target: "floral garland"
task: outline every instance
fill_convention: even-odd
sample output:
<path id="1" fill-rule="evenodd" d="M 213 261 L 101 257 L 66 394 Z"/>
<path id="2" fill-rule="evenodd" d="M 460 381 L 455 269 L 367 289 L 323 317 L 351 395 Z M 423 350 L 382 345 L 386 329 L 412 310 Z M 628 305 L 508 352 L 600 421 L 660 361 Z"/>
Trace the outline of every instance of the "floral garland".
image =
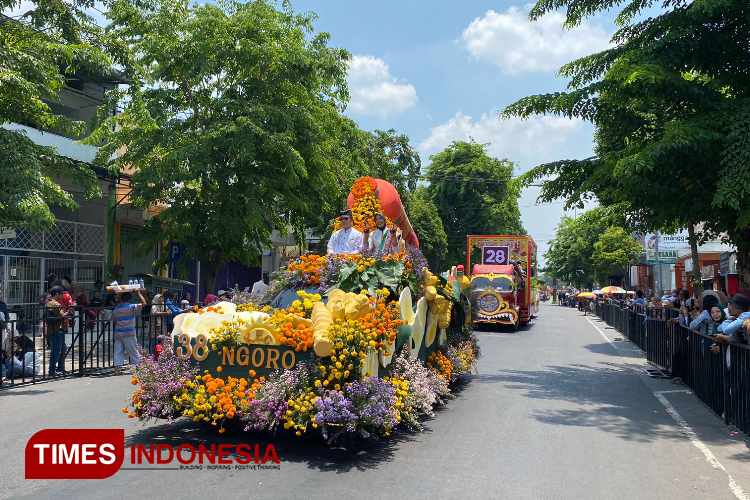
<path id="1" fill-rule="evenodd" d="M 326 257 L 313 254 L 301 255 L 298 259 L 297 259 L 289 263 L 288 268 L 287 266 L 288 271 L 301 273 L 301 278 L 306 284 L 313 285 L 319 285 L 321 281 L 321 272 L 326 264 Z"/>
<path id="2" fill-rule="evenodd" d="M 435 406 L 445 404 L 451 397 L 449 383 L 472 370 L 476 359 L 472 356 L 477 352 L 472 341 L 465 341 L 460 345 L 447 347 L 447 354 L 437 350 L 427 365 L 410 358 L 405 350 L 394 358 L 394 367 L 390 376 L 382 378 L 370 377 L 360 380 L 351 376 L 356 366 L 352 351 L 345 355 L 346 347 L 340 347 L 336 357 L 332 356 L 325 368 L 301 363 L 291 370 L 278 371 L 265 378 L 214 377 L 207 372 L 201 375 L 167 351 L 157 360 L 149 358 L 137 368 L 133 383 L 140 386 L 131 398 L 131 408 L 123 408 L 129 417 L 142 419 L 186 417 L 215 427 L 222 434 L 231 423 L 240 424 L 247 431 L 273 431 L 282 428 L 299 436 L 311 431 L 320 432 L 329 443 L 346 434 L 387 437 L 398 428 L 414 431 L 422 430 L 421 419 L 433 416 Z M 363 340 L 352 338 L 348 345 L 358 344 Z M 160 378 L 167 374 L 176 378 Z M 430 367 L 439 359 L 439 366 Z M 329 382 L 331 373 L 335 384 Z"/>
<path id="3" fill-rule="evenodd" d="M 377 195 L 377 184 L 374 178 L 370 177 L 361 177 L 355 181 L 352 187 L 351 192 L 353 199 L 352 212 L 353 226 L 361 232 L 372 231 L 377 228 L 375 217 L 378 213 L 382 213 L 382 208 Z M 334 230 L 339 230 L 342 226 L 340 220 L 336 219 L 334 223 Z M 390 219 L 386 217 L 386 224 L 389 228 L 393 228 L 394 224 Z"/>
<path id="4" fill-rule="evenodd" d="M 190 418 L 195 422 L 203 422 L 219 428 L 219 433 L 225 432 L 224 423 L 235 418 L 241 412 L 246 412 L 249 408 L 250 402 L 255 396 L 256 392 L 263 382 L 263 378 L 255 379 L 251 384 L 247 378 L 228 377 L 226 380 L 222 378 L 215 378 L 207 372 L 202 375 L 196 375 L 194 379 L 185 383 L 180 394 L 174 396 L 174 400 L 182 411 L 182 415 Z"/>

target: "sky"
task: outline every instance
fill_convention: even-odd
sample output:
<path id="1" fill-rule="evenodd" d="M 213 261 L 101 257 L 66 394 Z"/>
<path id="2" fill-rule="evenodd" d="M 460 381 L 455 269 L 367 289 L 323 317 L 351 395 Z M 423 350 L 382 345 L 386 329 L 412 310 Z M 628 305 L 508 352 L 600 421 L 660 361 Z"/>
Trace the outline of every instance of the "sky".
<path id="1" fill-rule="evenodd" d="M 407 134 L 421 155 L 424 169 L 429 163 L 429 157 L 456 140 L 472 140 L 487 144 L 489 155 L 514 161 L 517 175 L 541 163 L 567 158 L 584 158 L 592 155 L 592 126 L 584 121 L 550 116 L 502 120 L 499 111 L 523 96 L 564 90 L 567 82 L 556 75 L 560 66 L 578 57 L 606 48 L 614 28 L 610 18 L 598 18 L 585 22 L 573 31 L 562 29 L 563 13 L 554 13 L 534 22 L 528 21 L 529 4 L 506 1 L 409 0 L 369 2 L 345 0 L 296 0 L 291 3 L 295 10 L 317 12 L 316 30 L 330 32 L 332 46 L 347 48 L 352 55 L 349 73 L 351 100 L 346 113 L 367 130 L 392 128 Z M 562 202 L 537 205 L 538 187 L 525 190 L 519 202 L 524 227 L 539 244 L 540 262 L 563 212 Z"/>
<path id="2" fill-rule="evenodd" d="M 560 159 L 584 158 L 592 155 L 592 125 L 580 120 L 549 116 L 534 117 L 529 119 L 500 119 L 499 111 L 523 96 L 565 90 L 566 81 L 556 75 L 560 66 L 576 58 L 606 48 L 614 28 L 611 15 L 606 15 L 586 21 L 572 31 L 562 29 L 563 13 L 552 13 L 532 23 L 526 17 L 531 4 L 505 0 L 461 2 L 453 0 L 382 0 L 378 2 L 343 0 L 291 0 L 292 7 L 298 11 L 317 13 L 315 30 L 331 33 L 330 45 L 347 49 L 352 55 L 349 71 L 351 100 L 346 113 L 364 129 L 393 129 L 408 136 L 421 155 L 424 169 L 429 163 L 429 157 L 456 140 L 472 140 L 486 144 L 489 155 L 514 161 L 518 175 L 539 164 Z M 563 212 L 562 201 L 537 205 L 538 188 L 530 187 L 524 191 L 519 201 L 524 227 L 538 243 L 540 263 Z M 22 2 L 10 15 L 24 11 L 29 2 Z M 100 13 L 92 11 L 94 18 L 101 18 Z"/>

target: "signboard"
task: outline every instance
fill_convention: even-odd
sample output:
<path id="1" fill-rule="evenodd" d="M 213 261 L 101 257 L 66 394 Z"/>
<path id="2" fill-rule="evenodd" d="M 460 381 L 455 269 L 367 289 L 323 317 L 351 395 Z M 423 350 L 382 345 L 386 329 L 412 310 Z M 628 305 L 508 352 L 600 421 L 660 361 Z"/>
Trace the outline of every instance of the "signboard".
<path id="1" fill-rule="evenodd" d="M 482 249 L 482 264 L 506 265 L 509 264 L 509 246 L 484 246 Z"/>
<path id="2" fill-rule="evenodd" d="M 169 247 L 168 261 L 169 265 L 168 275 L 172 278 L 176 278 L 176 264 L 182 259 L 184 252 L 184 246 L 178 243 L 174 242 L 170 242 Z"/>
<path id="3" fill-rule="evenodd" d="M 733 274 L 737 274 L 736 257 L 736 253 L 724 252 L 720 256 L 720 272 L 722 275 Z"/>
<path id="4" fill-rule="evenodd" d="M 681 232 L 676 234 L 646 234 L 645 241 L 646 258 L 650 263 L 663 262 L 675 263 L 680 250 L 685 250 L 690 248 L 687 232 Z"/>
<path id="5" fill-rule="evenodd" d="M 285 370 L 293 368 L 301 361 L 311 362 L 314 355 L 313 351 L 297 352 L 291 347 L 282 345 L 244 344 L 233 347 L 222 347 L 218 352 L 208 348 L 207 339 L 201 335 L 195 338 L 189 338 L 182 333 L 174 339 L 175 352 L 178 357 L 191 360 L 199 365 L 201 370 L 207 370 L 215 376 L 252 377 L 267 376 L 277 370 Z"/>
<path id="6" fill-rule="evenodd" d="M 15 239 L 17 235 L 16 234 L 16 230 L 12 228 L 2 227 L 0 227 L 0 239 Z"/>
<path id="7" fill-rule="evenodd" d="M 640 286 L 641 284 L 639 281 L 639 266 L 630 266 L 630 282 L 631 286 L 636 287 Z"/>
<path id="8" fill-rule="evenodd" d="M 701 278 L 704 280 L 713 279 L 715 275 L 715 266 L 713 265 L 708 265 L 706 266 L 702 266 L 701 269 Z"/>

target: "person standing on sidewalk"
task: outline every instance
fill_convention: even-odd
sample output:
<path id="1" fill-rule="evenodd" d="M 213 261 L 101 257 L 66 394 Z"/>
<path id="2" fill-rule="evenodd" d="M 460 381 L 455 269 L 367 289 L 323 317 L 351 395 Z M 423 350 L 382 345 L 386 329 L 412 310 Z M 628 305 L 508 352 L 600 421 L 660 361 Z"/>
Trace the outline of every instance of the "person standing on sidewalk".
<path id="1" fill-rule="evenodd" d="M 64 326 L 66 318 L 64 309 L 61 303 L 62 297 L 65 291 L 61 286 L 57 285 L 52 287 L 49 292 L 50 298 L 46 304 L 46 332 L 51 351 L 50 355 L 48 375 L 50 377 L 65 376 L 63 351 L 65 350 L 65 333 Z"/>
<path id="2" fill-rule="evenodd" d="M 128 292 L 120 294 L 118 300 L 118 305 L 112 310 L 112 317 L 114 337 L 114 361 L 115 367 L 121 367 L 124 363 L 126 353 L 132 366 L 140 363 L 140 355 L 138 351 L 136 332 L 136 322 L 146 301 L 140 290 L 136 292 L 140 301 L 139 305 L 130 303 L 132 299 L 132 293 Z"/>

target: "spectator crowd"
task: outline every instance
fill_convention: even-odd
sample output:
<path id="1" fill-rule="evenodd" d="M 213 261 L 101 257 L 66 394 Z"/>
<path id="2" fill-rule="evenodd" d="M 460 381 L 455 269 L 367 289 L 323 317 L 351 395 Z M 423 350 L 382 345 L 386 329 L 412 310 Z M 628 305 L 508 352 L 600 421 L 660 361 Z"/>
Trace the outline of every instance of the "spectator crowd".
<path id="1" fill-rule="evenodd" d="M 105 346 L 112 349 L 112 360 L 116 370 L 128 363 L 138 364 L 142 351 L 158 356 L 170 341 L 175 317 L 185 312 L 191 312 L 199 306 L 209 306 L 221 301 L 231 301 L 236 293 L 259 298 L 268 290 L 268 275 L 264 274 L 252 287 L 221 290 L 205 295 L 202 302 L 194 302 L 189 293 L 177 294 L 171 289 L 152 294 L 144 289 L 120 293 L 109 293 L 101 280 L 94 283 L 93 289 L 86 290 L 67 277 L 46 276 L 47 290 L 35 305 L 9 307 L 0 295 L 0 384 L 17 379 L 34 378 L 53 378 L 67 376 L 72 365 L 71 344 L 79 341 L 77 335 L 85 335 L 87 349 Z"/>
<path id="2" fill-rule="evenodd" d="M 612 303 L 633 310 L 650 318 L 676 322 L 682 326 L 711 338 L 715 343 L 709 347 L 718 352 L 718 344 L 747 344 L 750 330 L 750 289 L 742 289 L 730 297 L 720 291 L 706 290 L 699 295 L 691 294 L 688 289 L 674 289 L 662 295 L 655 294 L 650 290 L 635 290 L 620 294 L 601 294 L 596 290 L 589 292 L 571 288 L 553 291 L 553 301 L 567 307 L 577 307 L 581 310 L 593 310 L 597 303 Z"/>

